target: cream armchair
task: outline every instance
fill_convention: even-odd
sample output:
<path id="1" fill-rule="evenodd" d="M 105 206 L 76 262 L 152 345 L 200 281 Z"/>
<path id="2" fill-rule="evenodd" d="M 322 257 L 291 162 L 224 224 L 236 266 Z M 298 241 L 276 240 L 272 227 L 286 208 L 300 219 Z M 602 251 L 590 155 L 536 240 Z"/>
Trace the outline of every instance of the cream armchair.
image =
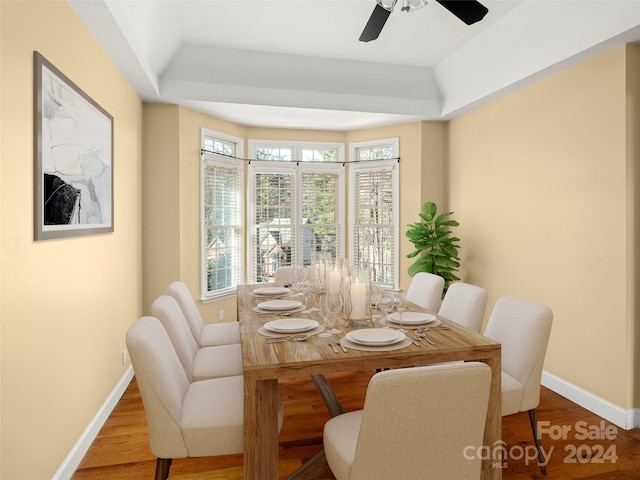
<path id="1" fill-rule="evenodd" d="M 542 473 L 546 475 L 546 467 L 537 430 L 536 409 L 540 401 L 541 376 L 553 319 L 553 313 L 548 307 L 531 301 L 510 297 L 502 297 L 496 302 L 484 333 L 485 336 L 502 344 L 502 416 L 528 411 L 535 444 L 538 451 L 539 463 Z"/>
<path id="2" fill-rule="evenodd" d="M 243 451 L 244 386 L 242 376 L 236 376 L 192 382 L 187 377 L 162 324 L 155 317 L 142 317 L 134 323 L 127 333 L 126 340 L 147 418 L 151 451 L 157 458 L 155 480 L 167 480 L 173 458 L 212 456 L 239 453 Z M 282 409 L 280 409 L 279 425 L 282 426 Z"/>
<path id="3" fill-rule="evenodd" d="M 166 331 L 189 380 L 192 381 L 238 375 L 243 374 L 241 344 L 222 345 L 205 347 L 200 347 L 193 336 L 179 305 L 173 297 L 163 294 L 154 301 L 151 308 L 154 316 L 159 319 Z"/>
<path id="4" fill-rule="evenodd" d="M 334 417 L 325 424 L 323 440 L 326 458 L 336 480 L 387 480 L 391 479 L 414 480 L 462 480 L 479 479 L 481 474 L 481 461 L 478 455 L 468 454 L 477 451 L 482 444 L 490 389 L 491 371 L 487 364 L 476 362 L 460 362 L 385 371 L 374 375 L 368 387 L 363 410 L 347 413 Z"/>
<path id="5" fill-rule="evenodd" d="M 413 278 L 407 291 L 406 298 L 409 301 L 432 312 L 438 312 L 442 301 L 442 295 L 444 288 L 444 279 L 437 275 L 425 272 L 418 272 Z"/>
<path id="6" fill-rule="evenodd" d="M 282 286 L 290 286 L 292 283 L 293 266 L 283 266 L 279 267 L 275 270 L 274 281 L 275 285 Z"/>
<path id="7" fill-rule="evenodd" d="M 447 290 L 438 313 L 442 316 L 476 332 L 480 333 L 484 317 L 488 297 L 488 293 L 484 288 L 466 283 L 459 282 L 457 283 L 452 283 Z"/>
<path id="8" fill-rule="evenodd" d="M 168 294 L 174 298 L 178 303 L 184 315 L 190 329 L 199 346 L 201 347 L 232 344 L 240 344 L 240 330 L 238 322 L 230 322 L 211 324 L 204 324 L 196 304 L 186 284 L 180 281 L 173 281 L 168 288 Z"/>

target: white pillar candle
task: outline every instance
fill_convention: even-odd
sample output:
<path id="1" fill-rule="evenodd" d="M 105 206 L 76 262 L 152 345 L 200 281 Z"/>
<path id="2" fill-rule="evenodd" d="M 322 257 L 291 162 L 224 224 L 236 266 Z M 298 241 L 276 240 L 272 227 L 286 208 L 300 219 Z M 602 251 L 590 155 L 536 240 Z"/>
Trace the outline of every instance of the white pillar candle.
<path id="1" fill-rule="evenodd" d="M 330 294 L 340 294 L 342 275 L 340 271 L 334 271 L 329 271 L 329 283 L 328 288 Z"/>
<path id="2" fill-rule="evenodd" d="M 366 318 L 366 284 L 358 282 L 351 283 L 351 295 L 352 309 L 351 316 L 354 318 Z"/>

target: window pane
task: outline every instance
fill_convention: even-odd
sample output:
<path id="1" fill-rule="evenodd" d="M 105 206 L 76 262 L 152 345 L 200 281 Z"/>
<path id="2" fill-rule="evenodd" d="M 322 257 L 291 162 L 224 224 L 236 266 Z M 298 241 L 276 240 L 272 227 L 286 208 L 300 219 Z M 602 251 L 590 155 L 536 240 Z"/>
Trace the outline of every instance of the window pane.
<path id="1" fill-rule="evenodd" d="M 238 230 L 233 228 L 223 229 L 216 229 L 212 228 L 207 230 L 207 287 L 210 292 L 227 288 L 234 287 L 238 284 L 237 271 L 238 265 L 236 265 L 234 247 L 238 242 Z"/>
<path id="2" fill-rule="evenodd" d="M 318 150 L 320 149 L 302 149 L 302 160 L 306 162 L 312 161 L 323 162 L 334 162 L 338 160 L 338 153 L 336 149 Z"/>
<path id="3" fill-rule="evenodd" d="M 385 146 L 378 146 L 366 148 L 357 148 L 357 156 L 358 160 L 367 160 L 388 159 L 393 158 L 394 150 L 393 146 L 389 145 Z"/>
<path id="4" fill-rule="evenodd" d="M 261 160 L 292 160 L 292 152 L 291 148 L 260 148 L 256 150 L 256 159 Z"/>

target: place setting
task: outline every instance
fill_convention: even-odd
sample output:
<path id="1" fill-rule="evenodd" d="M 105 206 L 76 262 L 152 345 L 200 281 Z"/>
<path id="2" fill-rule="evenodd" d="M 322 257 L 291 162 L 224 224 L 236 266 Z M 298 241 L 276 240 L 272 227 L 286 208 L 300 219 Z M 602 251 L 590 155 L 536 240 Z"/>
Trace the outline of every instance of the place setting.
<path id="1" fill-rule="evenodd" d="M 304 341 L 313 335 L 318 334 L 324 331 L 324 326 L 317 321 L 303 318 L 282 318 L 269 321 L 264 324 L 258 329 L 258 333 L 266 337 L 269 343 L 280 340 Z"/>
<path id="2" fill-rule="evenodd" d="M 252 310 L 262 315 L 289 315 L 303 311 L 307 308 L 302 302 L 295 300 L 277 299 L 260 302 Z"/>
<path id="3" fill-rule="evenodd" d="M 292 295 L 292 291 L 289 287 L 273 286 L 269 286 L 267 287 L 262 287 L 256 288 L 250 292 L 250 295 L 256 298 L 268 299 L 280 298 Z"/>
<path id="4" fill-rule="evenodd" d="M 441 322 L 435 315 L 421 312 L 408 311 L 410 312 L 398 312 L 390 313 L 387 317 L 387 326 L 411 329 L 415 329 L 432 328 L 440 326 Z"/>
<path id="5" fill-rule="evenodd" d="M 364 328 L 350 331 L 340 340 L 342 346 L 356 350 L 371 351 L 390 351 L 404 348 L 411 345 L 412 341 L 403 332 L 390 328 Z"/>

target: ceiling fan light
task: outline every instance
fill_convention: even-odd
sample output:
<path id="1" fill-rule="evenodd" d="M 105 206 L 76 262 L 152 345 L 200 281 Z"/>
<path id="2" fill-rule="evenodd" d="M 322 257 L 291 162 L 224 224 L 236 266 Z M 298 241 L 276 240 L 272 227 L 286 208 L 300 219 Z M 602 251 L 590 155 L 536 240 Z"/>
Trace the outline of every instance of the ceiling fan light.
<path id="1" fill-rule="evenodd" d="M 397 2 L 397 0 L 376 0 L 376 3 L 380 6 L 386 10 L 390 12 L 393 12 L 394 7 Z"/>
<path id="2" fill-rule="evenodd" d="M 404 5 L 401 11 L 412 12 L 421 8 L 427 5 L 427 0 L 404 0 Z"/>

